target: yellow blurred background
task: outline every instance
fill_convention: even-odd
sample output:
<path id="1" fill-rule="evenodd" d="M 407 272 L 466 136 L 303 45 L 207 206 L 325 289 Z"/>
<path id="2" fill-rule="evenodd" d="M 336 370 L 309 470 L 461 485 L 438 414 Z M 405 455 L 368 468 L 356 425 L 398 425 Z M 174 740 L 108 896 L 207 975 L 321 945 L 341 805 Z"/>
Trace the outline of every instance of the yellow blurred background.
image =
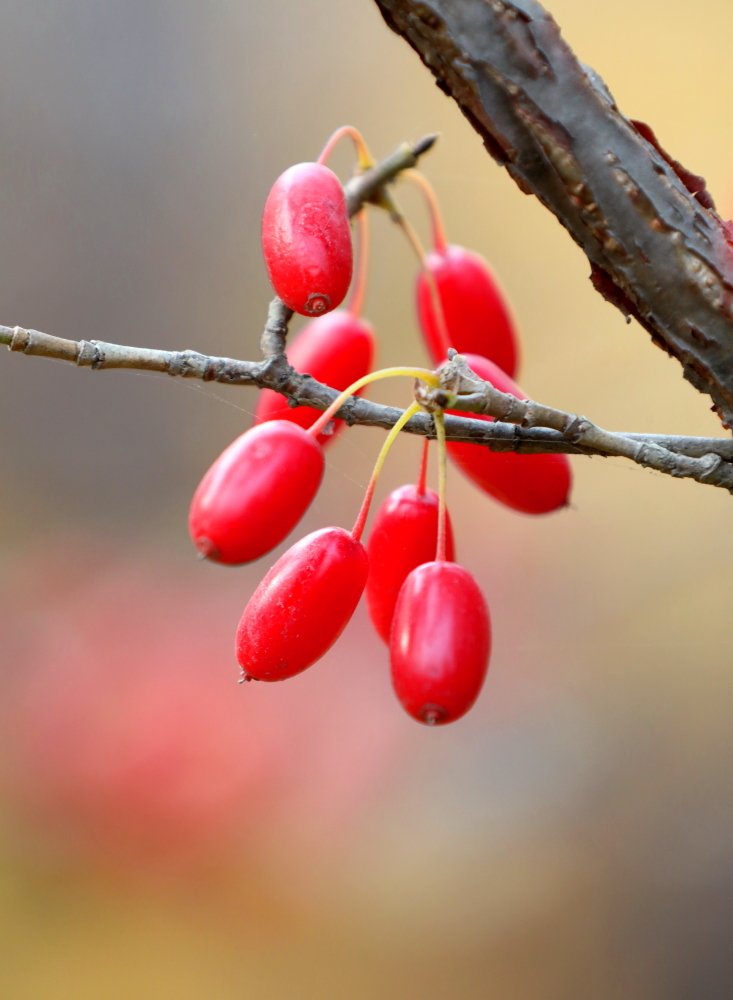
<path id="1" fill-rule="evenodd" d="M 185 531 L 189 497 L 209 463 L 250 422 L 256 392 L 134 373 L 102 372 L 4 353 L 0 357 L 0 720 L 0 996 L 15 1000 L 135 1000 L 545 998 L 719 998 L 733 994 L 733 685 L 730 624 L 731 497 L 610 460 L 574 460 L 573 509 L 535 521 L 501 509 L 454 472 L 448 489 L 459 559 L 480 579 L 492 611 L 496 641 L 489 677 L 476 709 L 454 726 L 430 731 L 407 718 L 391 694 L 386 653 L 362 610 L 325 660 L 285 685 L 238 687 L 231 641 L 241 609 L 274 556 L 237 571 L 198 563 Z M 681 369 L 591 289 L 588 262 L 544 208 L 518 191 L 404 42 L 388 32 L 371 0 L 53 0 L 0 4 L 0 321 L 65 336 L 254 358 L 270 292 L 259 248 L 259 217 L 270 183 L 291 163 L 314 158 L 332 129 L 348 121 L 362 129 L 376 155 L 430 131 L 442 136 L 422 166 L 440 193 L 450 240 L 485 253 L 500 275 L 520 320 L 524 346 L 520 382 L 530 395 L 616 429 L 714 435 L 722 431 L 706 400 L 681 379 Z M 724 217 L 733 210 L 733 137 L 729 128 L 733 7 L 718 0 L 596 3 L 556 0 L 551 9 L 580 58 L 601 73 L 625 114 L 648 121 L 671 153 L 707 181 Z M 387 220 L 377 217 L 367 314 L 380 333 L 380 365 L 425 362 L 413 315 L 414 260 Z M 355 427 L 330 449 L 325 484 L 297 534 L 326 524 L 352 524 L 382 433 Z M 385 468 L 379 497 L 415 475 L 419 444 L 404 438 Z M 428 234 L 423 206 L 411 190 L 399 196 L 421 233 Z M 405 385 L 379 383 L 370 397 L 405 405 Z M 344 147 L 332 161 L 344 177 L 351 155 Z"/>

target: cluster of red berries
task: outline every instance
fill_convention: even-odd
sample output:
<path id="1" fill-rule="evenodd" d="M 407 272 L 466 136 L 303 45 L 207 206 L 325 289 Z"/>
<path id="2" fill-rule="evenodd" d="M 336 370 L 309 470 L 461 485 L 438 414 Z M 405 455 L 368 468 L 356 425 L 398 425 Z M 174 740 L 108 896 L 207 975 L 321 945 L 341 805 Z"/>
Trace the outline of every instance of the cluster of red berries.
<path id="1" fill-rule="evenodd" d="M 397 432 L 419 407 L 415 402 L 390 433 L 378 461 L 354 530 L 326 527 L 298 541 L 272 567 L 245 608 L 236 637 L 237 657 L 245 679 L 280 681 L 301 672 L 325 654 L 344 630 L 365 589 L 372 623 L 389 648 L 395 692 L 410 715 L 427 724 L 447 723 L 463 716 L 478 696 L 488 665 L 492 633 L 487 604 L 472 574 L 454 562 L 452 530 L 445 506 L 445 446 L 442 413 L 434 414 L 440 446 L 440 495 L 425 487 L 426 440 L 418 483 L 395 490 L 379 508 L 366 549 L 360 541 L 379 469 Z M 423 369 L 393 369 L 370 374 L 375 348 L 374 330 L 361 316 L 368 253 L 365 210 L 361 210 L 359 274 L 348 310 L 337 311 L 351 284 L 354 253 L 343 187 L 324 162 L 338 138 L 346 132 L 356 139 L 362 169 L 371 161 L 359 134 L 345 127 L 331 139 L 317 162 L 294 165 L 277 180 L 267 199 L 263 220 L 263 251 L 272 285 L 285 304 L 298 313 L 315 317 L 287 352 L 292 366 L 343 393 L 323 415 L 308 407 L 290 408 L 279 393 L 262 390 L 254 427 L 235 440 L 212 465 L 194 494 L 189 522 L 192 539 L 203 556 L 222 563 L 239 564 L 258 559 L 282 541 L 300 520 L 318 490 L 324 470 L 324 451 L 344 424 L 330 419 L 346 397 L 375 379 L 392 374 L 411 374 L 437 386 L 435 374 Z M 433 222 L 433 250 L 423 255 L 417 283 L 417 313 L 429 353 L 436 365 L 444 361 L 450 346 L 465 355 L 472 369 L 499 389 L 526 398 L 513 380 L 518 360 L 516 327 L 498 282 L 482 256 L 446 242 L 434 193 L 420 173 L 406 171 L 426 192 Z M 571 478 L 566 456 L 495 453 L 480 445 L 447 443 L 448 454 L 481 489 L 513 509 L 538 515 L 567 504 Z"/>

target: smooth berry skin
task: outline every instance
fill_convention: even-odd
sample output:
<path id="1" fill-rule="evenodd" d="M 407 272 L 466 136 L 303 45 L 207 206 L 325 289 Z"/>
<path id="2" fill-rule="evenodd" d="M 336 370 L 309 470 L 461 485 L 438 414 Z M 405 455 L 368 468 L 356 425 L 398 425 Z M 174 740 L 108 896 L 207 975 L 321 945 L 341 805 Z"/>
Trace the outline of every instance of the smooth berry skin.
<path id="1" fill-rule="evenodd" d="M 488 608 L 477 582 L 466 569 L 452 562 L 433 561 L 417 567 L 407 578 L 401 590 L 395 611 L 390 640 L 390 657 L 393 687 L 403 707 L 417 721 L 430 725 L 449 723 L 463 716 L 475 702 L 486 676 L 491 648 L 491 626 Z"/>
<path id="2" fill-rule="evenodd" d="M 436 364 L 444 358 L 447 347 L 453 347 L 461 353 L 470 352 L 489 358 L 512 377 L 516 374 L 519 359 L 518 340 L 515 324 L 506 298 L 496 277 L 486 260 L 478 254 L 456 245 L 450 245 L 442 249 L 434 249 L 427 254 L 425 263 L 435 278 L 441 301 L 450 344 L 443 344 L 436 318 L 429 283 L 423 271 L 419 272 L 416 290 L 419 322 L 431 357 Z"/>
<path id="3" fill-rule="evenodd" d="M 194 495 L 189 514 L 189 528 L 192 540 L 201 554 L 210 560 L 231 565 L 243 564 L 258 559 L 280 543 L 299 522 L 318 490 L 323 474 L 325 461 L 322 448 L 313 437 L 296 424 L 286 421 L 273 421 L 252 428 L 236 439 L 216 460 L 203 478 Z"/>
<path id="4" fill-rule="evenodd" d="M 438 494 L 428 489 L 420 495 L 416 485 L 405 485 L 393 491 L 381 505 L 373 523 L 367 546 L 369 558 L 369 574 L 366 587 L 366 594 L 370 618 L 378 634 L 388 645 L 394 612 L 401 588 L 409 574 L 420 565 L 434 560 L 436 555 L 438 524 Z M 446 513 L 446 559 L 454 560 L 454 546 L 451 522 Z"/>
<path id="5" fill-rule="evenodd" d="M 372 327 L 368 322 L 345 311 L 338 310 L 320 317 L 307 324 L 287 351 L 288 362 L 299 372 L 312 375 L 314 379 L 335 389 L 342 391 L 369 372 L 372 368 L 375 352 L 376 338 Z M 318 418 L 321 412 L 306 406 L 290 408 L 284 396 L 265 388 L 260 394 L 254 420 L 257 424 L 276 419 L 289 420 L 307 430 Z M 331 442 L 345 425 L 343 421 L 336 420 L 331 434 L 319 434 L 316 439 L 323 447 Z"/>
<path id="6" fill-rule="evenodd" d="M 365 586 L 368 569 L 368 557 L 364 546 L 343 528 L 331 527 L 314 532 L 293 545 L 275 564 L 258 587 L 243 613 L 236 637 L 237 659 L 246 677 L 264 681 L 280 681 L 298 674 L 321 658 L 336 641 L 353 614 Z"/>
<path id="7" fill-rule="evenodd" d="M 515 511 L 535 515 L 548 513 L 567 506 L 572 482 L 571 466 L 565 454 L 519 454 L 511 452 L 493 452 L 484 446 L 450 441 L 447 446 L 448 453 L 464 474 L 486 493 Z M 479 377 L 488 381 L 502 392 L 510 393 L 520 399 L 527 399 L 526 395 L 508 375 L 488 359 L 472 354 L 465 354 L 466 361 Z M 494 418 L 483 415 L 469 414 L 489 422 Z"/>
<path id="8" fill-rule="evenodd" d="M 269 276 L 276 292 L 288 307 L 303 315 L 316 316 L 333 310 L 342 302 L 348 290 L 353 270 L 353 254 L 350 229 L 344 192 L 336 175 L 326 166 L 311 162 L 293 165 L 277 179 L 268 196 L 264 209 L 262 225 L 262 247 Z"/>

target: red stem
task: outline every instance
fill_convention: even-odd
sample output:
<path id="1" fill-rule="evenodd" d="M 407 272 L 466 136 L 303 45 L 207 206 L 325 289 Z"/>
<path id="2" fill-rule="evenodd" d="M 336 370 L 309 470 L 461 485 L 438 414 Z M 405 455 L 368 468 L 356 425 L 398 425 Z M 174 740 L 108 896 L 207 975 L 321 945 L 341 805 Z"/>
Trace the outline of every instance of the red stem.
<path id="1" fill-rule="evenodd" d="M 351 534 L 356 541 L 360 541 L 365 527 L 378 476 L 373 475 L 369 483 L 355 524 Z"/>
<path id="2" fill-rule="evenodd" d="M 373 161 L 365 142 L 360 132 L 352 126 L 342 126 L 332 134 L 316 162 L 321 165 L 325 165 L 332 151 L 336 145 L 344 136 L 348 135 L 354 143 L 358 155 L 359 169 L 363 170 L 367 169 L 373 165 Z"/>
<path id="3" fill-rule="evenodd" d="M 417 234 L 409 221 L 405 216 L 400 214 L 393 219 L 403 231 L 416 254 L 428 285 L 429 291 L 435 314 L 435 319 L 438 333 L 444 355 L 452 345 L 450 341 L 441 298 L 437 282 L 433 273 L 428 266 L 427 257 Z"/>
<path id="4" fill-rule="evenodd" d="M 429 446 L 430 442 L 426 436 L 423 443 L 418 481 L 417 484 L 417 492 L 418 496 L 424 496 L 426 491 L 426 481 L 428 461 Z"/>
<path id="5" fill-rule="evenodd" d="M 439 252 L 444 252 L 447 248 L 446 235 L 438 200 L 433 187 L 424 175 L 415 169 L 404 172 L 423 192 L 430 214 L 432 229 L 434 249 Z"/>

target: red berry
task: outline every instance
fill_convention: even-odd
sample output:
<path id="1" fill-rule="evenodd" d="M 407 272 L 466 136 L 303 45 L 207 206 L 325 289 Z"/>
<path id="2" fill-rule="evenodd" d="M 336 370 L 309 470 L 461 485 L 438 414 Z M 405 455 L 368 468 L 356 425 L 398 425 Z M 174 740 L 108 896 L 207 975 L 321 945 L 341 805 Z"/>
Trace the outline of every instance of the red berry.
<path id="1" fill-rule="evenodd" d="M 235 440 L 210 467 L 194 494 L 189 515 L 189 530 L 195 545 L 206 558 L 226 564 L 240 564 L 256 560 L 280 543 L 297 524 L 317 492 L 324 470 L 324 451 L 313 437 L 296 424 L 285 421 L 273 421 L 250 429 Z"/>
<path id="2" fill-rule="evenodd" d="M 567 506 L 572 480 L 570 464 L 565 454 L 519 454 L 511 452 L 493 452 L 485 446 L 465 443 L 449 442 L 447 448 L 450 456 L 467 476 L 480 488 L 497 500 L 515 510 L 530 514 L 542 514 Z M 510 393 L 520 399 L 527 399 L 526 394 L 498 366 L 487 359 L 473 354 L 466 354 L 466 361 L 479 377 L 488 381 L 502 392 Z M 478 418 L 491 421 L 492 417 L 482 415 Z M 461 412 L 462 416 L 478 416 Z"/>
<path id="3" fill-rule="evenodd" d="M 349 223 L 344 193 L 338 178 L 331 170 L 320 164 L 309 162 L 292 166 L 277 179 L 268 196 L 264 210 L 262 226 L 263 253 L 270 279 L 277 293 L 287 306 L 301 314 L 315 316 L 331 311 L 342 302 L 349 288 L 353 266 L 353 255 Z"/>
<path id="4" fill-rule="evenodd" d="M 341 392 L 371 370 L 375 349 L 375 336 L 370 323 L 345 311 L 336 311 L 320 317 L 307 324 L 287 352 L 289 362 L 297 371 L 310 374 L 318 381 Z M 305 428 L 310 427 L 320 415 L 319 411 L 305 406 L 290 408 L 284 396 L 265 388 L 260 394 L 256 412 L 256 424 L 276 419 L 289 420 Z M 320 434 L 316 439 L 323 445 L 329 444 L 344 425 L 344 421 L 336 420 L 332 435 Z"/>
<path id="5" fill-rule="evenodd" d="M 237 659 L 247 677 L 267 681 L 283 680 L 301 672 L 322 657 L 339 637 L 355 610 L 365 585 L 368 568 L 368 557 L 363 545 L 342 528 L 332 527 L 314 532 L 293 545 L 274 565 L 256 590 L 243 613 L 236 637 Z"/>
<path id="6" fill-rule="evenodd" d="M 518 361 L 517 334 L 509 305 L 495 275 L 483 257 L 458 245 L 450 245 L 442 249 L 434 249 L 426 255 L 425 264 L 434 276 L 439 293 L 450 343 L 444 344 L 436 317 L 429 283 L 424 271 L 420 271 L 417 283 L 417 306 L 420 324 L 431 357 L 437 363 L 444 357 L 448 347 L 453 347 L 461 353 L 472 352 L 489 358 L 512 377 L 516 372 Z"/>
<path id="7" fill-rule="evenodd" d="M 399 593 L 406 578 L 416 567 L 435 559 L 438 527 L 438 495 L 429 489 L 420 494 L 416 485 L 405 485 L 392 492 L 381 505 L 373 523 L 367 547 L 370 568 L 366 588 L 366 593 L 370 617 L 377 632 L 385 642 L 389 643 L 391 625 Z M 454 560 L 454 546 L 450 519 L 447 515 L 446 529 L 447 537 L 447 559 Z"/>
<path id="8" fill-rule="evenodd" d="M 395 611 L 390 640 L 390 654 L 393 685 L 400 701 L 407 712 L 418 721 L 433 725 L 452 722 L 467 712 L 476 700 L 486 675 L 491 647 L 491 623 L 486 602 L 474 577 L 464 568 L 452 562 L 434 561 L 419 566 L 408 576 L 401 590 Z"/>

